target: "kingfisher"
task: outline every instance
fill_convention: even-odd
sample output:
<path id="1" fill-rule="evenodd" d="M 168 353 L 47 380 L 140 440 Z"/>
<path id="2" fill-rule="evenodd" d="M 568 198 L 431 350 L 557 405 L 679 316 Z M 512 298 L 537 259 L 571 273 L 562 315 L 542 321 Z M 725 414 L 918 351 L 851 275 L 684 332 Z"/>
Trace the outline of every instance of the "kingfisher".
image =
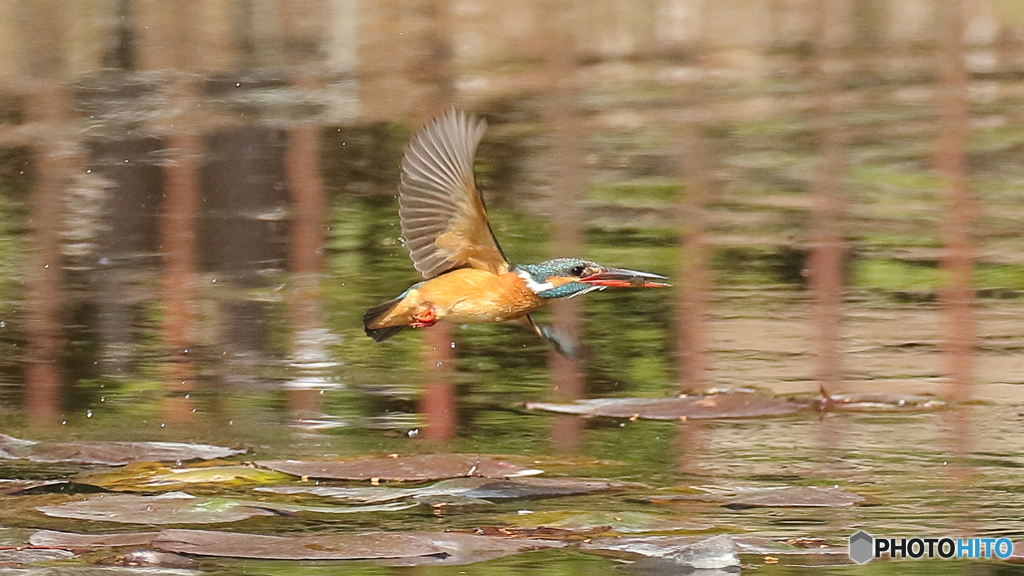
<path id="1" fill-rule="evenodd" d="M 565 348 L 550 331 L 535 324 L 529 314 L 553 300 L 570 298 L 609 287 L 665 287 L 664 276 L 640 271 L 608 267 L 580 258 L 559 258 L 536 264 L 513 264 L 506 258 L 488 222 L 483 198 L 475 183 L 473 167 L 477 147 L 486 130 L 486 121 L 452 108 L 423 128 L 411 140 L 403 156 L 399 189 L 399 215 L 403 237 L 414 265 L 424 278 L 395 298 L 368 309 L 363 316 L 365 333 L 379 343 L 406 328 L 426 328 L 442 320 L 453 323 L 519 322 L 565 352 Z"/>

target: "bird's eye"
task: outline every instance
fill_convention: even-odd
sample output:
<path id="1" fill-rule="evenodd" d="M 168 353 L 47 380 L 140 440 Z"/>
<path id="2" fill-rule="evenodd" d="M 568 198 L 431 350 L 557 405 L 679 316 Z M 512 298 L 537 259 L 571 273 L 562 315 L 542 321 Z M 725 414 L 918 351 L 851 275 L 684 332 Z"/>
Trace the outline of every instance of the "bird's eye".
<path id="1" fill-rule="evenodd" d="M 585 267 L 581 265 L 578 265 L 571 268 L 570 272 L 572 276 L 581 277 L 585 271 Z"/>

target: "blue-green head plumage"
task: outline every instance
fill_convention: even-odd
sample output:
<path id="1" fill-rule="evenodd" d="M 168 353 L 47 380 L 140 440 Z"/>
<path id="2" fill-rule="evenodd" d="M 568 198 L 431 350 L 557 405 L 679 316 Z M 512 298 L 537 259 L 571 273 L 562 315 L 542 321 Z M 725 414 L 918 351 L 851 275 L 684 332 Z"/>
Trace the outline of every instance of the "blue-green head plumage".
<path id="1" fill-rule="evenodd" d="M 659 280 L 665 280 L 663 276 L 639 271 L 606 267 L 590 261 L 576 258 L 559 258 L 534 265 L 517 265 L 514 270 L 537 296 L 546 299 L 554 299 L 572 297 L 608 287 L 632 287 L 667 286 Z"/>
<path id="2" fill-rule="evenodd" d="M 554 279 L 581 278 L 599 271 L 603 268 L 596 263 L 576 258 L 560 258 L 532 265 L 516 265 L 516 272 L 526 281 L 527 285 L 537 296 L 547 299 L 555 299 L 575 296 L 591 291 L 604 288 L 578 281 L 560 282 Z"/>

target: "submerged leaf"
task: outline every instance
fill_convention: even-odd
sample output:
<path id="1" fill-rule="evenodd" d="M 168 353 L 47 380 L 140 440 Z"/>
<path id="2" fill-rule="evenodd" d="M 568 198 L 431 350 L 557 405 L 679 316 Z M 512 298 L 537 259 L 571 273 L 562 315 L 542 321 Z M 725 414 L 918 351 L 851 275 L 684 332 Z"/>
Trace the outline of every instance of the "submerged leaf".
<path id="1" fill-rule="evenodd" d="M 681 501 L 703 501 L 718 502 L 727 507 L 738 509 L 756 507 L 827 507 L 850 506 L 863 503 L 867 500 L 862 495 L 837 487 L 784 486 L 778 487 L 699 488 L 704 491 L 696 494 L 682 494 L 650 497 L 647 501 L 654 502 Z"/>
<path id="2" fill-rule="evenodd" d="M 149 546 L 159 532 L 145 532 L 102 534 L 83 534 L 45 530 L 41 530 L 32 534 L 29 539 L 30 544 L 36 546 L 45 546 L 61 548 L 82 548 L 136 546 Z"/>
<path id="3" fill-rule="evenodd" d="M 773 417 L 793 414 L 808 409 L 808 403 L 749 392 L 724 392 L 715 394 L 705 394 L 666 398 L 610 398 L 579 400 L 572 403 L 527 403 L 526 408 L 569 414 L 622 418 L 639 418 L 661 420 Z"/>
<path id="4" fill-rule="evenodd" d="M 633 537 L 601 537 L 580 544 L 579 549 L 585 552 L 611 556 L 626 559 L 635 559 L 641 557 L 665 557 L 705 539 L 701 536 L 637 536 Z M 844 547 L 805 547 L 754 536 L 740 535 L 730 535 L 738 554 L 775 555 L 793 555 L 846 554 L 848 550 Z"/>
<path id="5" fill-rule="evenodd" d="M 210 445 L 167 442 L 94 442 L 40 443 L 15 438 L 0 433 L 0 458 L 27 459 L 34 462 L 112 465 L 124 465 L 132 462 L 205 460 L 230 456 L 245 453 L 245 450 L 234 449 Z"/>
<path id="6" fill-rule="evenodd" d="M 425 481 L 474 476 L 501 478 L 533 474 L 539 472 L 511 463 L 482 456 L 461 454 L 429 454 L 404 456 L 370 456 L 341 461 L 260 461 L 255 463 L 259 466 L 294 476 L 325 479 L 350 480 L 413 481 Z"/>
<path id="7" fill-rule="evenodd" d="M 246 466 L 214 466 L 195 468 L 172 468 L 145 463 L 138 463 L 114 470 L 83 474 L 77 477 L 76 481 L 115 490 L 150 490 L 154 488 L 169 489 L 180 489 L 198 484 L 210 484 L 230 487 L 257 484 L 269 484 L 286 480 L 288 476 L 274 471 Z"/>
<path id="8" fill-rule="evenodd" d="M 840 394 L 828 395 L 823 392 L 822 397 L 815 402 L 814 407 L 821 411 L 864 412 L 868 413 L 911 412 L 928 412 L 947 408 L 947 403 L 933 396 L 904 394 Z"/>
<path id="9" fill-rule="evenodd" d="M 183 493 L 170 493 L 158 496 L 142 496 L 127 494 L 101 494 L 84 500 L 56 506 L 38 506 L 37 510 L 52 517 L 108 522 L 146 524 L 194 524 L 232 522 L 256 516 L 274 516 L 275 512 L 240 501 L 224 498 L 199 498 Z"/>
<path id="10" fill-rule="evenodd" d="M 435 563 L 471 563 L 534 549 L 558 546 L 558 543 L 520 540 L 510 540 L 460 533 L 402 532 L 349 533 L 288 537 L 191 530 L 163 530 L 152 543 L 157 549 L 174 552 L 191 554 L 262 559 L 309 560 L 390 559 L 391 563 L 408 564 Z"/>
<path id="11" fill-rule="evenodd" d="M 451 497 L 487 500 L 504 500 L 535 499 L 567 496 L 639 486 L 621 482 L 596 479 L 562 478 L 537 478 L 527 477 L 506 479 L 484 478 L 459 478 L 442 481 L 430 486 L 415 488 L 366 487 L 292 486 L 257 488 L 257 490 L 282 494 L 299 494 L 304 493 L 364 503 L 379 503 L 407 499 L 433 498 L 436 504 L 438 497 Z"/>
<path id="12" fill-rule="evenodd" d="M 586 530 L 600 526 L 607 526 L 609 530 L 622 534 L 652 532 L 691 532 L 709 530 L 713 525 L 640 512 L 628 511 L 590 511 L 592 512 L 572 513 L 558 512 L 534 515 L 529 519 L 536 522 L 542 527 L 576 530 Z M 552 517 L 558 518 L 550 520 L 545 519 Z"/>

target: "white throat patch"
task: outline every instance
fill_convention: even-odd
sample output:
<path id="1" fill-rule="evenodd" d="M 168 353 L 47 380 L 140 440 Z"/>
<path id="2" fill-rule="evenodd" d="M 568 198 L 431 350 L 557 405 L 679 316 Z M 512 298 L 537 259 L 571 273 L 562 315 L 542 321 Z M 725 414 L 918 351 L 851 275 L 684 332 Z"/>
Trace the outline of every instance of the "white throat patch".
<path id="1" fill-rule="evenodd" d="M 516 273 L 519 277 L 523 279 L 525 284 L 535 295 L 545 291 L 552 289 L 555 287 L 551 282 L 539 283 L 527 272 L 523 270 L 518 270 Z"/>

